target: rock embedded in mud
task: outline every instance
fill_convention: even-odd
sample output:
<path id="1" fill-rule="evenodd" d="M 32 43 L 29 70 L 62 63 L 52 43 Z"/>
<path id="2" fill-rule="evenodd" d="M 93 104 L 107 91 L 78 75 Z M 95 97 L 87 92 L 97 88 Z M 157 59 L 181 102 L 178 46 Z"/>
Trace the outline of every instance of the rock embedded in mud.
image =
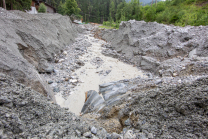
<path id="1" fill-rule="evenodd" d="M 121 139 L 122 138 L 121 135 L 117 134 L 118 133 L 113 132 L 110 137 L 110 138 L 115 139 Z"/>
<path id="2" fill-rule="evenodd" d="M 77 83 L 79 81 L 76 79 L 71 79 L 70 82 L 73 83 Z"/>
<path id="3" fill-rule="evenodd" d="M 99 92 L 102 93 L 103 97 L 105 101 L 110 100 L 110 99 L 125 93 L 128 91 L 125 89 L 126 84 L 128 84 L 128 82 L 121 83 L 119 82 L 111 82 L 113 83 L 108 83 L 100 85 L 100 89 Z"/>
<path id="4" fill-rule="evenodd" d="M 173 77 L 176 77 L 178 74 L 177 73 L 173 73 Z"/>
<path id="5" fill-rule="evenodd" d="M 96 136 L 97 132 L 97 130 L 94 126 L 92 127 L 91 128 L 91 133 L 95 134 Z"/>
<path id="6" fill-rule="evenodd" d="M 54 82 L 52 81 L 48 81 L 48 84 L 52 84 Z"/>
<path id="7" fill-rule="evenodd" d="M 80 66 L 84 66 L 85 64 L 83 61 L 79 60 L 75 63 L 78 64 Z"/>
<path id="8" fill-rule="evenodd" d="M 77 136 L 80 137 L 81 137 L 81 132 L 79 130 L 75 130 Z"/>
<path id="9" fill-rule="evenodd" d="M 91 132 L 87 132 L 82 135 L 87 138 L 91 138 L 92 136 Z"/>
<path id="10" fill-rule="evenodd" d="M 65 81 L 69 81 L 69 78 L 67 77 L 66 76 Z"/>
<path id="11" fill-rule="evenodd" d="M 87 113 L 91 112 L 95 110 L 99 110 L 99 108 L 102 108 L 104 102 L 103 98 L 95 91 L 91 90 L 87 92 L 87 94 L 84 105 L 81 111 L 83 113 Z"/>
<path id="12" fill-rule="evenodd" d="M 124 122 L 125 126 L 130 126 L 131 124 L 131 122 L 129 118 Z"/>
<path id="13" fill-rule="evenodd" d="M 59 58 L 58 63 L 61 63 L 65 61 L 65 59 L 60 59 Z"/>
<path id="14" fill-rule="evenodd" d="M 67 55 L 67 51 L 64 51 L 63 54 L 66 55 Z"/>
<path id="15" fill-rule="evenodd" d="M 128 130 L 124 135 L 124 139 L 135 139 L 136 137 L 136 136 L 133 132 L 132 130 Z"/>
<path id="16" fill-rule="evenodd" d="M 145 56 L 142 56 L 141 65 L 140 65 L 142 69 L 147 70 L 151 70 L 151 71 L 157 68 L 160 64 L 160 62 L 153 58 Z"/>
<path id="17" fill-rule="evenodd" d="M 60 92 L 60 88 L 58 87 L 54 87 L 53 90 L 53 92 Z"/>

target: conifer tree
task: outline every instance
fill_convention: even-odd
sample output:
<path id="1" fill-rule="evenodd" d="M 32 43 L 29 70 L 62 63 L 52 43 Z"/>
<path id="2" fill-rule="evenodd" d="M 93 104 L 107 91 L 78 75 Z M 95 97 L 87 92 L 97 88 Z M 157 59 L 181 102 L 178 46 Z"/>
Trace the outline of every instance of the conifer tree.
<path id="1" fill-rule="evenodd" d="M 82 9 L 78 8 L 77 2 L 74 0 L 66 0 L 65 5 L 65 14 L 69 16 L 73 14 L 78 15 L 81 10 Z"/>

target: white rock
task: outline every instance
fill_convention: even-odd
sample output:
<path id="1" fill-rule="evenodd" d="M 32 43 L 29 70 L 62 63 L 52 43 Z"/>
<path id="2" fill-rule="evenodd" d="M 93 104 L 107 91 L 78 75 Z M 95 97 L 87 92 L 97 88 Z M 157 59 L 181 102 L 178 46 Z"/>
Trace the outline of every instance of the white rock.
<path id="1" fill-rule="evenodd" d="M 135 139 L 136 137 L 136 136 L 133 132 L 132 130 L 129 130 L 125 133 L 124 138 L 125 139 Z"/>
<path id="2" fill-rule="evenodd" d="M 148 133 L 148 139 L 153 139 L 154 137 L 152 133 Z"/>
<path id="3" fill-rule="evenodd" d="M 67 55 L 67 51 L 64 51 L 63 54 L 66 55 Z"/>
<path id="4" fill-rule="evenodd" d="M 57 62 L 61 63 L 65 60 L 63 59 L 61 59 Z"/>
<path id="5" fill-rule="evenodd" d="M 71 79 L 70 82 L 74 83 L 78 82 L 77 79 Z"/>
<path id="6" fill-rule="evenodd" d="M 69 94 L 71 95 L 75 92 L 71 92 Z"/>
<path id="7" fill-rule="evenodd" d="M 57 85 L 57 83 L 52 83 L 51 85 L 52 87 L 56 87 Z"/>
<path id="8" fill-rule="evenodd" d="M 177 73 L 173 73 L 173 77 L 176 77 L 177 75 Z"/>

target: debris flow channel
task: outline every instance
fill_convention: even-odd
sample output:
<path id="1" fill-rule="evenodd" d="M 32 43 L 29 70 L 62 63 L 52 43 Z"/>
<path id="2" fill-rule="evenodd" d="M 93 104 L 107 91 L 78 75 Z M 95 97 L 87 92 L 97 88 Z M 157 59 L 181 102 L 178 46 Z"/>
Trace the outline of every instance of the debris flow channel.
<path id="1" fill-rule="evenodd" d="M 79 59 L 79 60 L 84 62 L 84 63 L 81 67 L 81 68 L 75 70 L 75 74 L 74 72 L 73 75 L 76 75 L 79 82 L 78 82 L 74 88 L 70 88 L 70 92 L 68 96 L 67 97 L 63 97 L 62 93 L 56 93 L 55 97 L 58 104 L 62 107 L 70 108 L 69 109 L 70 111 L 76 113 L 74 114 L 79 115 L 84 104 L 85 100 L 85 92 L 92 90 L 99 91 L 99 85 L 105 83 L 121 80 L 134 78 L 139 76 L 144 78 L 145 74 L 143 72 L 136 67 L 126 64 L 122 62 L 117 59 L 105 56 L 101 53 L 103 48 L 101 47 L 106 43 L 105 41 L 94 38 L 92 34 L 87 34 L 84 38 L 92 45 L 87 48 L 87 50 L 85 54 L 81 56 L 80 54 Z M 72 83 L 77 81 L 76 79 L 72 79 L 68 82 L 72 82 Z M 62 70 L 56 69 L 60 72 Z M 70 54 L 67 55 L 70 56 Z M 67 58 L 64 59 L 67 60 Z"/>

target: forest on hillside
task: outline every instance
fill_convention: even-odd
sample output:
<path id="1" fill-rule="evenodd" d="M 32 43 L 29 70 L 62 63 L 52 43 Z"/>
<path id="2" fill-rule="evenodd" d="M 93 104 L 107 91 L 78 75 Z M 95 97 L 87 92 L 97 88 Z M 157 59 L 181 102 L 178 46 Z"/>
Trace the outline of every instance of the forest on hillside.
<path id="1" fill-rule="evenodd" d="M 159 23 L 169 24 L 173 24 L 179 26 L 193 25 L 194 26 L 204 25 L 208 25 L 208 0 L 165 0 L 167 1 L 161 0 L 150 0 L 147 2 L 152 1 L 147 5 L 143 6 L 144 0 L 43 0 L 44 2 L 49 4 L 56 8 L 58 13 L 65 15 L 71 16 L 72 14 L 79 18 L 82 18 L 84 23 L 92 22 L 99 23 L 103 23 L 104 25 L 111 26 L 118 28 L 121 21 L 126 21 L 135 19 L 136 20 L 143 20 L 147 22 L 151 22 L 155 21 Z M 22 0 L 18 1 L 14 0 L 5 0 L 8 9 L 15 9 L 24 11 L 30 9 L 31 0 Z M 0 6 L 3 6 L 1 1 Z"/>
<path id="2" fill-rule="evenodd" d="M 103 23 L 104 20 L 108 22 L 104 22 L 105 25 L 113 26 L 117 28 L 121 21 L 127 21 L 131 19 L 139 20 L 143 20 L 147 22 L 151 22 L 155 21 L 159 23 L 169 24 L 173 24 L 178 26 L 195 25 L 193 26 L 204 25 L 208 25 L 208 0 L 174 0 L 158 1 L 157 3 L 153 0 L 154 4 L 146 5 L 147 6 L 142 6 L 139 0 L 130 0 L 128 3 L 124 0 L 77 0 L 78 5 L 81 10 L 80 14 L 82 15 L 84 22 L 90 22 Z"/>

